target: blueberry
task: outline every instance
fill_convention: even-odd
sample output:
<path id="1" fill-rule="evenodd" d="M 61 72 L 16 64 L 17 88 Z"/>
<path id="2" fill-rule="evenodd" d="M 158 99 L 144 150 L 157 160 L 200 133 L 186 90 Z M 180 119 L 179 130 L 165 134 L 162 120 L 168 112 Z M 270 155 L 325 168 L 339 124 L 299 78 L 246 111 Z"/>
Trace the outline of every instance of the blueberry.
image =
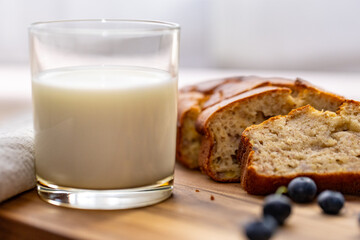
<path id="1" fill-rule="evenodd" d="M 307 177 L 297 177 L 290 182 L 288 186 L 288 193 L 291 199 L 296 202 L 299 203 L 304 203 L 311 202 L 315 197 L 317 191 L 317 187 L 314 181 L 311 179 Z"/>
<path id="2" fill-rule="evenodd" d="M 275 218 L 277 221 L 279 225 L 283 225 L 288 216 L 290 215 L 291 211 L 291 204 L 290 200 L 286 196 L 278 194 L 272 194 L 265 198 L 265 202 L 263 208 L 263 216 L 265 216 L 269 215 Z"/>
<path id="3" fill-rule="evenodd" d="M 325 190 L 327 191 L 324 191 L 319 195 L 317 200 L 319 205 L 326 214 L 330 214 L 334 215 L 338 214 L 341 209 L 344 205 L 345 200 L 343 195 L 339 192 L 329 190 Z"/>
<path id="4" fill-rule="evenodd" d="M 271 238 L 271 237 L 274 233 L 277 227 L 277 222 L 274 218 L 270 216 L 265 216 L 264 219 L 248 223 L 245 227 L 245 233 L 249 240 L 267 240 Z"/>

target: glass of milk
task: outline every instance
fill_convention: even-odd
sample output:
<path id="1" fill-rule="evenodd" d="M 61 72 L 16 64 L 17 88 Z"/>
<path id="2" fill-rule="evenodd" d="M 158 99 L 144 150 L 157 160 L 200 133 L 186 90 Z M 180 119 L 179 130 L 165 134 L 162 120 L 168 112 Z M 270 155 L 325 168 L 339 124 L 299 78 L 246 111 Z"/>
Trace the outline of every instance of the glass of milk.
<path id="1" fill-rule="evenodd" d="M 35 23 L 30 26 L 30 49 L 32 80 L 37 186 L 39 197 L 54 205 L 85 209 L 124 209 L 151 205 L 167 199 L 172 194 L 175 157 L 177 105 L 177 89 L 179 38 L 179 25 L 163 22 L 131 20 L 82 20 L 43 22 Z"/>

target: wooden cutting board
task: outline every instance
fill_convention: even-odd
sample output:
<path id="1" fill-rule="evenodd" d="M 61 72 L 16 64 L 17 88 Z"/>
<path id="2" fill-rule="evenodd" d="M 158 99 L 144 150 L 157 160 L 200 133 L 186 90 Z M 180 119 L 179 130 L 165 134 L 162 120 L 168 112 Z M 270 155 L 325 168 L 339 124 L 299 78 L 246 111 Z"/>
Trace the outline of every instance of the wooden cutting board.
<path id="1" fill-rule="evenodd" d="M 174 194 L 170 199 L 153 206 L 129 210 L 104 211 L 78 210 L 53 206 L 40 200 L 35 190 L 24 193 L 0 204 L 0 239 L 138 239 L 197 239 L 218 240 L 243 239 L 242 225 L 251 220 L 260 216 L 263 198 L 246 194 L 238 184 L 230 184 L 216 183 L 199 172 L 186 169 L 181 166 L 176 165 Z M 357 216 L 360 211 L 360 197 L 347 196 L 345 208 L 340 216 L 329 216 L 322 214 L 316 203 L 304 205 L 294 204 L 292 213 L 286 226 L 277 231 L 273 239 L 329 239 L 360 239 L 360 230 L 357 220 Z"/>

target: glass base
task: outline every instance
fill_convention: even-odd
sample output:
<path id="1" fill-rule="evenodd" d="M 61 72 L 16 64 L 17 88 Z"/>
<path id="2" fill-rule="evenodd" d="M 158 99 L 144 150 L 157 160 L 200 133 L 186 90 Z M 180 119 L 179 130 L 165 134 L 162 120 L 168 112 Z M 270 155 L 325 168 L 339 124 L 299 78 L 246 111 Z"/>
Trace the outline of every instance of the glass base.
<path id="1" fill-rule="evenodd" d="M 65 207 L 81 209 L 104 210 L 125 209 L 142 207 L 152 205 L 162 201 L 170 197 L 172 193 L 173 185 L 173 175 L 153 185 L 130 189 L 110 190 L 92 190 L 63 187 L 51 184 L 38 177 L 37 190 L 40 197 L 45 201 L 51 204 Z"/>

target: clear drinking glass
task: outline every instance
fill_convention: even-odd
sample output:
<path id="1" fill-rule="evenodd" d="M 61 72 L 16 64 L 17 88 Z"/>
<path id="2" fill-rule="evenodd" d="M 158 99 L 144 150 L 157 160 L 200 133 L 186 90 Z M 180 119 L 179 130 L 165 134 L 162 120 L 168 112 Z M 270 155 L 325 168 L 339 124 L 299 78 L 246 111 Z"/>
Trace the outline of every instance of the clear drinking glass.
<path id="1" fill-rule="evenodd" d="M 133 20 L 84 20 L 41 22 L 32 24 L 29 29 L 34 117 L 37 187 L 40 197 L 51 204 L 84 209 L 117 209 L 139 207 L 154 204 L 168 198 L 172 193 L 175 158 L 178 60 L 179 44 L 179 26 L 173 23 Z"/>

